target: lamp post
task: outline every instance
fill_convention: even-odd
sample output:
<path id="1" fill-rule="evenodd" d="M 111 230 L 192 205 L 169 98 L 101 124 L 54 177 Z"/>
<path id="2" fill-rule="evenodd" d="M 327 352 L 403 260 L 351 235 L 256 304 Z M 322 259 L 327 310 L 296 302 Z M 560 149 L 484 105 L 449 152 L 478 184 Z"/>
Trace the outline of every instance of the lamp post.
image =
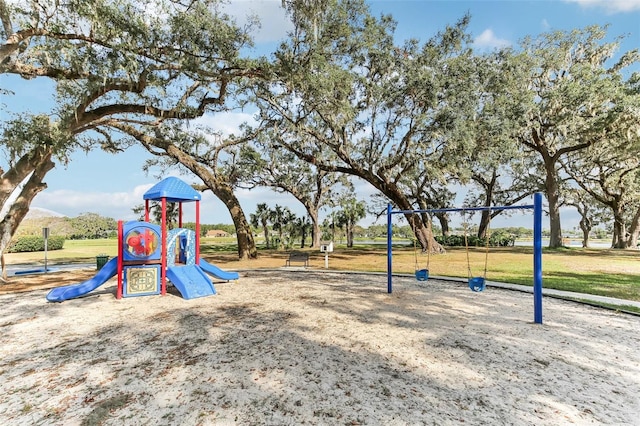
<path id="1" fill-rule="evenodd" d="M 49 228 L 47 227 L 43 227 L 45 228 L 42 228 L 44 243 L 44 272 L 46 273 L 48 272 L 47 263 L 47 252 L 48 248 Z"/>

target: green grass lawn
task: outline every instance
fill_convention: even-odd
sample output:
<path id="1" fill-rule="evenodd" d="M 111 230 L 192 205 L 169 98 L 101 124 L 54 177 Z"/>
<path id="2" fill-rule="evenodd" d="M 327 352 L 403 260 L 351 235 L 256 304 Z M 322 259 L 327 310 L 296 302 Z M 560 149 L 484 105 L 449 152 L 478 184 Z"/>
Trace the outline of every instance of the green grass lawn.
<path id="1" fill-rule="evenodd" d="M 566 248 L 554 250 L 543 249 L 543 286 L 547 288 L 612 297 L 640 302 L 640 251 L 624 250 Z M 484 269 L 485 253 L 483 248 L 473 248 L 469 250 L 470 263 L 468 264 L 465 248 L 449 248 L 445 254 L 429 256 L 416 252 L 411 245 L 400 244 L 393 249 L 393 271 L 399 273 L 413 273 L 417 267 L 421 269 L 429 266 L 430 275 L 435 276 L 467 277 L 467 270 L 470 265 L 473 276 L 482 276 Z M 491 248 L 487 265 L 487 280 L 528 285 L 533 285 L 533 252 L 531 247 L 511 247 L 507 248 Z M 239 262 L 234 238 L 204 238 L 201 243 L 201 255 L 230 268 L 283 267 L 286 250 L 267 250 L 259 243 L 259 260 Z M 330 257 L 330 269 L 386 272 L 386 246 L 362 244 L 350 249 L 338 244 Z M 52 263 L 96 262 L 96 256 L 104 254 L 112 257 L 117 255 L 117 239 L 100 239 L 96 240 L 66 240 L 63 250 L 48 251 L 48 261 Z M 37 262 L 43 262 L 44 252 L 7 254 L 6 260 L 8 264 Z M 312 255 L 313 264 L 319 267 L 323 265 L 323 255 L 314 248 L 306 248 Z"/>
<path id="2" fill-rule="evenodd" d="M 92 240 L 66 240 L 62 250 L 51 250 L 47 252 L 47 258 L 50 263 L 73 263 L 96 262 L 96 256 L 105 254 L 111 257 L 117 255 L 117 239 L 94 239 Z M 5 254 L 5 258 L 8 264 L 44 262 L 44 252 L 33 252 L 31 253 L 11 253 Z"/>

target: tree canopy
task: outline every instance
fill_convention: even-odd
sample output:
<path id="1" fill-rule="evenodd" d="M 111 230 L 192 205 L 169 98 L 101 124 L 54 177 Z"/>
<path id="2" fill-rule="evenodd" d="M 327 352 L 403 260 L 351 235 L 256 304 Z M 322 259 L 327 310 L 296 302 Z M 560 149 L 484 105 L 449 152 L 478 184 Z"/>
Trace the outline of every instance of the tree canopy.
<path id="1" fill-rule="evenodd" d="M 251 43 L 247 28 L 238 27 L 229 16 L 222 12 L 219 1 L 178 2 L 170 0 L 103 0 L 56 2 L 37 0 L 26 3 L 0 1 L 0 15 L 3 41 L 0 47 L 0 73 L 17 75 L 25 79 L 48 78 L 56 83 L 57 105 L 49 117 L 48 132 L 38 131 L 47 142 L 32 138 L 12 138 L 17 126 L 6 123 L 4 139 L 14 141 L 18 146 L 11 146 L 13 154 L 23 153 L 19 160 L 11 164 L 11 170 L 3 171 L 2 200 L 4 204 L 22 181 L 31 176 L 11 212 L 0 225 L 0 253 L 4 249 L 36 193 L 44 188 L 43 178 L 54 165 L 52 157 L 67 149 L 99 147 L 110 152 L 120 152 L 139 139 L 140 135 L 155 134 L 157 128 L 164 123 L 180 122 L 225 109 L 227 96 L 234 92 L 236 80 L 260 74 L 260 70 L 252 62 L 240 57 L 240 50 Z M 43 121 L 37 118 L 30 121 L 38 130 L 43 128 Z"/>

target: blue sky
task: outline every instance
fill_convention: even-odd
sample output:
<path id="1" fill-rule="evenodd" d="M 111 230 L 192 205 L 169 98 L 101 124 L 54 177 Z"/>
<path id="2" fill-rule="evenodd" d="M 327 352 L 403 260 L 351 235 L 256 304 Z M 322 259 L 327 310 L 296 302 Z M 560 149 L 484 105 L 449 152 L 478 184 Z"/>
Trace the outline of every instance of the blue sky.
<path id="1" fill-rule="evenodd" d="M 510 0 L 494 1 L 420 0 L 396 1 L 368 1 L 374 14 L 391 14 L 397 22 L 397 39 L 402 40 L 412 37 L 425 41 L 448 24 L 452 24 L 467 12 L 471 15 L 470 31 L 477 49 L 491 49 L 498 46 L 515 45 L 525 36 L 536 36 L 542 32 L 580 28 L 594 24 L 609 25 L 608 37 L 628 36 L 620 48 L 622 52 L 640 47 L 640 0 L 534 0 L 526 1 Z M 70 216 L 75 216 L 84 212 L 94 212 L 119 219 L 133 219 L 132 207 L 142 202 L 142 194 L 157 181 L 152 175 L 146 175 L 142 170 L 143 163 L 150 155 L 142 148 L 134 147 L 124 153 L 116 156 L 97 151 L 75 154 L 67 166 L 59 165 L 45 177 L 49 187 L 36 197 L 31 206 L 49 209 Z M 280 7 L 280 0 L 232 0 L 228 10 L 241 21 L 249 11 L 259 16 L 263 26 L 256 34 L 256 53 L 265 53 L 284 37 L 289 26 Z M 27 81 L 11 76 L 2 75 L 0 79 L 0 87 L 10 89 L 17 94 L 0 99 L 0 116 L 4 121 L 10 112 L 29 111 L 36 113 L 47 113 L 53 110 L 52 85 L 46 81 L 33 80 Z M 304 214 L 304 210 L 292 197 L 265 189 L 249 191 L 239 190 L 238 196 L 247 216 L 254 211 L 257 203 L 266 202 L 271 206 L 277 204 L 289 206 L 298 216 Z M 231 223 L 230 217 L 223 204 L 207 191 L 201 205 L 201 219 L 203 223 Z M 205 121 L 216 128 L 231 132 L 241 123 L 251 117 L 246 112 L 209 117 Z M 517 217 L 499 220 L 491 226 L 527 226 L 532 222 L 529 216 Z M 571 210 L 565 210 L 562 217 L 564 230 L 572 228 L 576 222 L 576 214 Z M 360 182 L 357 186 L 359 198 L 367 201 L 373 190 L 366 184 Z M 186 182 L 198 182 L 194 177 L 181 176 Z M 0 167 L 6 167 L 6 159 L 0 157 Z M 187 221 L 193 213 L 186 208 Z M 365 219 L 361 224 L 368 225 L 371 219 Z"/>

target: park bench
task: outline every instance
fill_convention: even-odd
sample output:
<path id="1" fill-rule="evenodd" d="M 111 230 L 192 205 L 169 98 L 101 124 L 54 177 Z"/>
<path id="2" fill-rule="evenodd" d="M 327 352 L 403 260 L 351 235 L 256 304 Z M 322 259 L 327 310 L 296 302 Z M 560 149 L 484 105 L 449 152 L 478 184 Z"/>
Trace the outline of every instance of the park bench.
<path id="1" fill-rule="evenodd" d="M 284 266 L 291 266 L 292 262 L 299 262 L 303 263 L 305 268 L 309 266 L 309 254 L 305 252 L 302 252 L 294 251 L 289 253 L 289 257 L 286 261 L 286 265 Z"/>

